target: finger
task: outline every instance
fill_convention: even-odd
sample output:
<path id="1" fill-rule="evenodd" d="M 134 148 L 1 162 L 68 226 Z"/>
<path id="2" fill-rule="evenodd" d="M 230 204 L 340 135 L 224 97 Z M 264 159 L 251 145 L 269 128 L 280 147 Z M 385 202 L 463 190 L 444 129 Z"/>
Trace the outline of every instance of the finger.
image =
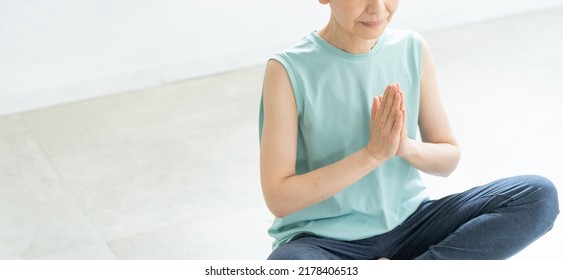
<path id="1" fill-rule="evenodd" d="M 388 85 L 386 88 L 382 97 L 381 104 L 385 104 L 389 96 L 389 94 L 391 90 L 391 85 Z"/>
<path id="2" fill-rule="evenodd" d="M 406 124 L 407 116 L 407 112 L 404 108 L 402 111 L 403 117 L 404 121 L 403 119 L 405 126 Z"/>
<path id="3" fill-rule="evenodd" d="M 390 85 L 389 84 L 384 94 L 382 104 L 383 107 L 381 111 L 382 111 L 381 117 L 385 119 L 387 119 L 391 113 L 394 101 L 394 97 L 395 93 L 393 84 Z"/>
<path id="4" fill-rule="evenodd" d="M 404 110 L 405 110 L 406 106 L 405 108 L 406 105 L 404 104 L 406 103 L 405 98 L 404 92 L 400 91 L 401 99 L 401 109 Z"/>
<path id="5" fill-rule="evenodd" d="M 405 117 L 404 119 L 403 113 L 404 112 L 400 111 L 395 115 L 393 126 L 391 131 L 392 135 L 401 137 L 400 136 L 400 134 L 404 126 L 403 124 Z"/>
<path id="6" fill-rule="evenodd" d="M 383 111 L 386 106 L 385 105 L 389 96 L 390 89 L 391 89 L 390 85 L 388 85 L 385 90 L 382 96 L 378 96 L 378 105 L 380 105 L 376 108 L 379 109 L 374 113 L 376 113 L 375 118 L 379 120 L 380 123 L 384 124 L 385 122 L 384 118 L 385 119 L 386 118 Z"/>
<path id="7" fill-rule="evenodd" d="M 391 111 L 400 111 L 402 103 L 402 97 L 400 93 L 401 92 L 393 92 L 390 96 L 388 103 L 389 107 L 393 110 Z"/>
<path id="8" fill-rule="evenodd" d="M 378 111 L 379 111 L 380 103 L 380 97 L 376 96 L 373 99 L 371 111 L 371 118 L 372 120 L 376 118 L 375 117 Z"/>
<path id="9" fill-rule="evenodd" d="M 397 91 L 399 92 L 396 93 L 397 98 L 396 100 L 397 102 L 396 107 L 398 111 L 399 109 L 399 111 L 403 109 L 404 100 L 403 97 L 402 92 Z"/>
<path id="10" fill-rule="evenodd" d="M 384 127 L 385 127 L 385 131 L 391 132 L 392 131 L 395 124 L 396 119 L 397 115 L 401 113 L 400 106 L 401 101 L 400 94 L 396 92 L 394 92 L 390 98 L 389 97 L 391 103 L 383 110 L 387 110 L 388 112 L 382 116 L 386 117 L 386 121 Z"/>
<path id="11" fill-rule="evenodd" d="M 376 107 L 376 112 L 379 111 L 381 104 L 381 98 L 383 97 L 379 96 L 376 96 L 374 99 L 374 100 Z"/>

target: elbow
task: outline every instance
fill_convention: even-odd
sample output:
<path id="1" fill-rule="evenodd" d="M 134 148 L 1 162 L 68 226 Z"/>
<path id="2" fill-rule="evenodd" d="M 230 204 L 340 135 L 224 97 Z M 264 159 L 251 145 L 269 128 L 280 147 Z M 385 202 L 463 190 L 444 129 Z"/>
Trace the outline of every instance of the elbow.
<path id="1" fill-rule="evenodd" d="M 444 170 L 440 172 L 435 173 L 434 175 L 442 177 L 448 177 L 452 174 L 455 169 L 450 169 L 452 170 Z"/>
<path id="2" fill-rule="evenodd" d="M 286 217 L 288 214 L 286 212 L 276 209 L 269 207 L 270 212 L 277 218 L 281 219 L 282 218 Z"/>
<path id="3" fill-rule="evenodd" d="M 287 190 L 291 188 L 287 181 L 287 180 L 294 175 L 290 175 L 279 179 L 272 179 L 268 180 L 268 178 L 262 177 L 261 182 L 262 191 L 264 200 L 270 212 L 277 218 L 283 218 L 295 212 L 300 208 L 296 205 L 296 201 L 299 196 Z"/>
<path id="4" fill-rule="evenodd" d="M 265 198 L 266 204 L 270 212 L 277 218 L 283 218 L 290 214 L 286 209 L 277 203 L 273 201 L 270 199 Z"/>
<path id="5" fill-rule="evenodd" d="M 439 171 L 436 175 L 443 177 L 448 177 L 454 172 L 458 165 L 460 160 L 461 155 L 460 150 L 458 146 L 454 146 L 455 148 L 452 153 L 451 157 L 448 164 L 446 164 L 445 168 Z"/>
<path id="6" fill-rule="evenodd" d="M 451 168 L 445 169 L 447 168 L 443 168 L 441 169 L 437 169 L 430 171 L 424 172 L 426 173 L 435 176 L 444 177 L 448 177 L 452 174 L 455 169 L 456 168 Z"/>
<path id="7" fill-rule="evenodd" d="M 271 186 L 267 184 L 262 183 L 262 190 L 265 203 L 270 212 L 277 218 L 283 218 L 290 214 L 287 209 L 286 205 L 280 197 L 274 190 L 276 189 L 276 186 Z"/>

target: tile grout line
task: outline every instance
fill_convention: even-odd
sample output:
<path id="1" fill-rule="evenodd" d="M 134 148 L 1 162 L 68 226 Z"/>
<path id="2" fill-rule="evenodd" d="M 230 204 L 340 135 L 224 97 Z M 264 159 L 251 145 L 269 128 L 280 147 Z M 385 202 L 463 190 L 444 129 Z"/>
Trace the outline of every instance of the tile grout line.
<path id="1" fill-rule="evenodd" d="M 64 191 L 69 195 L 71 195 L 79 206 L 85 216 L 88 220 L 90 224 L 96 231 L 106 245 L 111 251 L 113 255 L 117 260 L 119 259 L 117 255 L 91 218 L 90 216 L 84 208 L 80 200 L 76 194 L 72 190 L 62 174 L 59 170 L 49 154 L 45 149 L 29 124 L 28 120 L 25 118 L 24 113 L 18 113 L 17 115 L 24 124 L 26 128 L 29 132 L 41 151 L 45 156 L 55 171 L 59 180 L 61 181 Z"/>

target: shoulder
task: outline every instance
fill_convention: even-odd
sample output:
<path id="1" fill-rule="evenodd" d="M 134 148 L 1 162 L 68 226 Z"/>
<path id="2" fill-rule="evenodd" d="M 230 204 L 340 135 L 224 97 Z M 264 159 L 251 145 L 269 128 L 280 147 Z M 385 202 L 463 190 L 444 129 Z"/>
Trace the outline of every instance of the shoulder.
<path id="1" fill-rule="evenodd" d="M 420 60 L 424 49 L 427 49 L 427 44 L 424 38 L 417 32 L 412 30 L 407 30 L 393 29 L 387 28 L 383 36 L 383 45 L 387 52 L 394 54 L 401 55 L 413 58 L 416 60 Z"/>
<path id="2" fill-rule="evenodd" d="M 281 73 L 283 68 L 282 76 L 286 74 L 295 86 L 298 86 L 299 80 L 304 79 L 311 73 L 314 72 L 325 63 L 330 55 L 329 52 L 324 49 L 319 43 L 313 31 L 311 32 L 293 45 L 275 54 L 268 59 L 267 68 L 273 68 L 274 72 Z"/>
<path id="3" fill-rule="evenodd" d="M 270 60 L 273 59 L 287 66 L 287 64 L 296 63 L 305 60 L 315 59 L 321 57 L 326 56 L 326 52 L 325 52 L 323 47 L 320 43 L 314 32 L 311 32 L 295 43 L 270 57 Z"/>
<path id="4" fill-rule="evenodd" d="M 384 34 L 384 39 L 387 44 L 392 45 L 417 45 L 421 46 L 424 42 L 424 38 L 417 32 L 412 30 L 406 29 L 397 29 L 387 28 Z"/>

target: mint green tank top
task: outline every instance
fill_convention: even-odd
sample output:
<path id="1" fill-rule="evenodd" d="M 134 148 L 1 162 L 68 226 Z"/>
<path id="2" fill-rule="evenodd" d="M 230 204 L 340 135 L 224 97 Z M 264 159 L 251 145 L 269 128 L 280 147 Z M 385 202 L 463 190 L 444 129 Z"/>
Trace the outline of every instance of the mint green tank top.
<path id="1" fill-rule="evenodd" d="M 362 54 L 351 54 L 334 47 L 313 32 L 304 38 L 297 44 L 272 58 L 284 66 L 291 82 L 298 112 L 298 128 L 296 174 L 302 174 L 320 168 L 340 160 L 366 146 L 369 139 L 370 125 L 370 113 L 373 97 L 382 94 L 389 83 L 399 82 L 405 94 L 409 137 L 415 139 L 418 128 L 422 51 L 421 38 L 416 32 L 387 29 L 370 51 Z M 388 232 L 400 224 L 417 209 L 420 204 L 428 198 L 418 170 L 399 157 L 394 157 L 349 187 L 321 202 L 282 218 L 276 218 L 268 232 L 275 239 L 273 249 L 300 233 L 307 233 L 338 240 L 357 240 Z M 263 115 L 263 106 L 261 102 L 259 121 L 260 136 L 262 135 Z"/>

